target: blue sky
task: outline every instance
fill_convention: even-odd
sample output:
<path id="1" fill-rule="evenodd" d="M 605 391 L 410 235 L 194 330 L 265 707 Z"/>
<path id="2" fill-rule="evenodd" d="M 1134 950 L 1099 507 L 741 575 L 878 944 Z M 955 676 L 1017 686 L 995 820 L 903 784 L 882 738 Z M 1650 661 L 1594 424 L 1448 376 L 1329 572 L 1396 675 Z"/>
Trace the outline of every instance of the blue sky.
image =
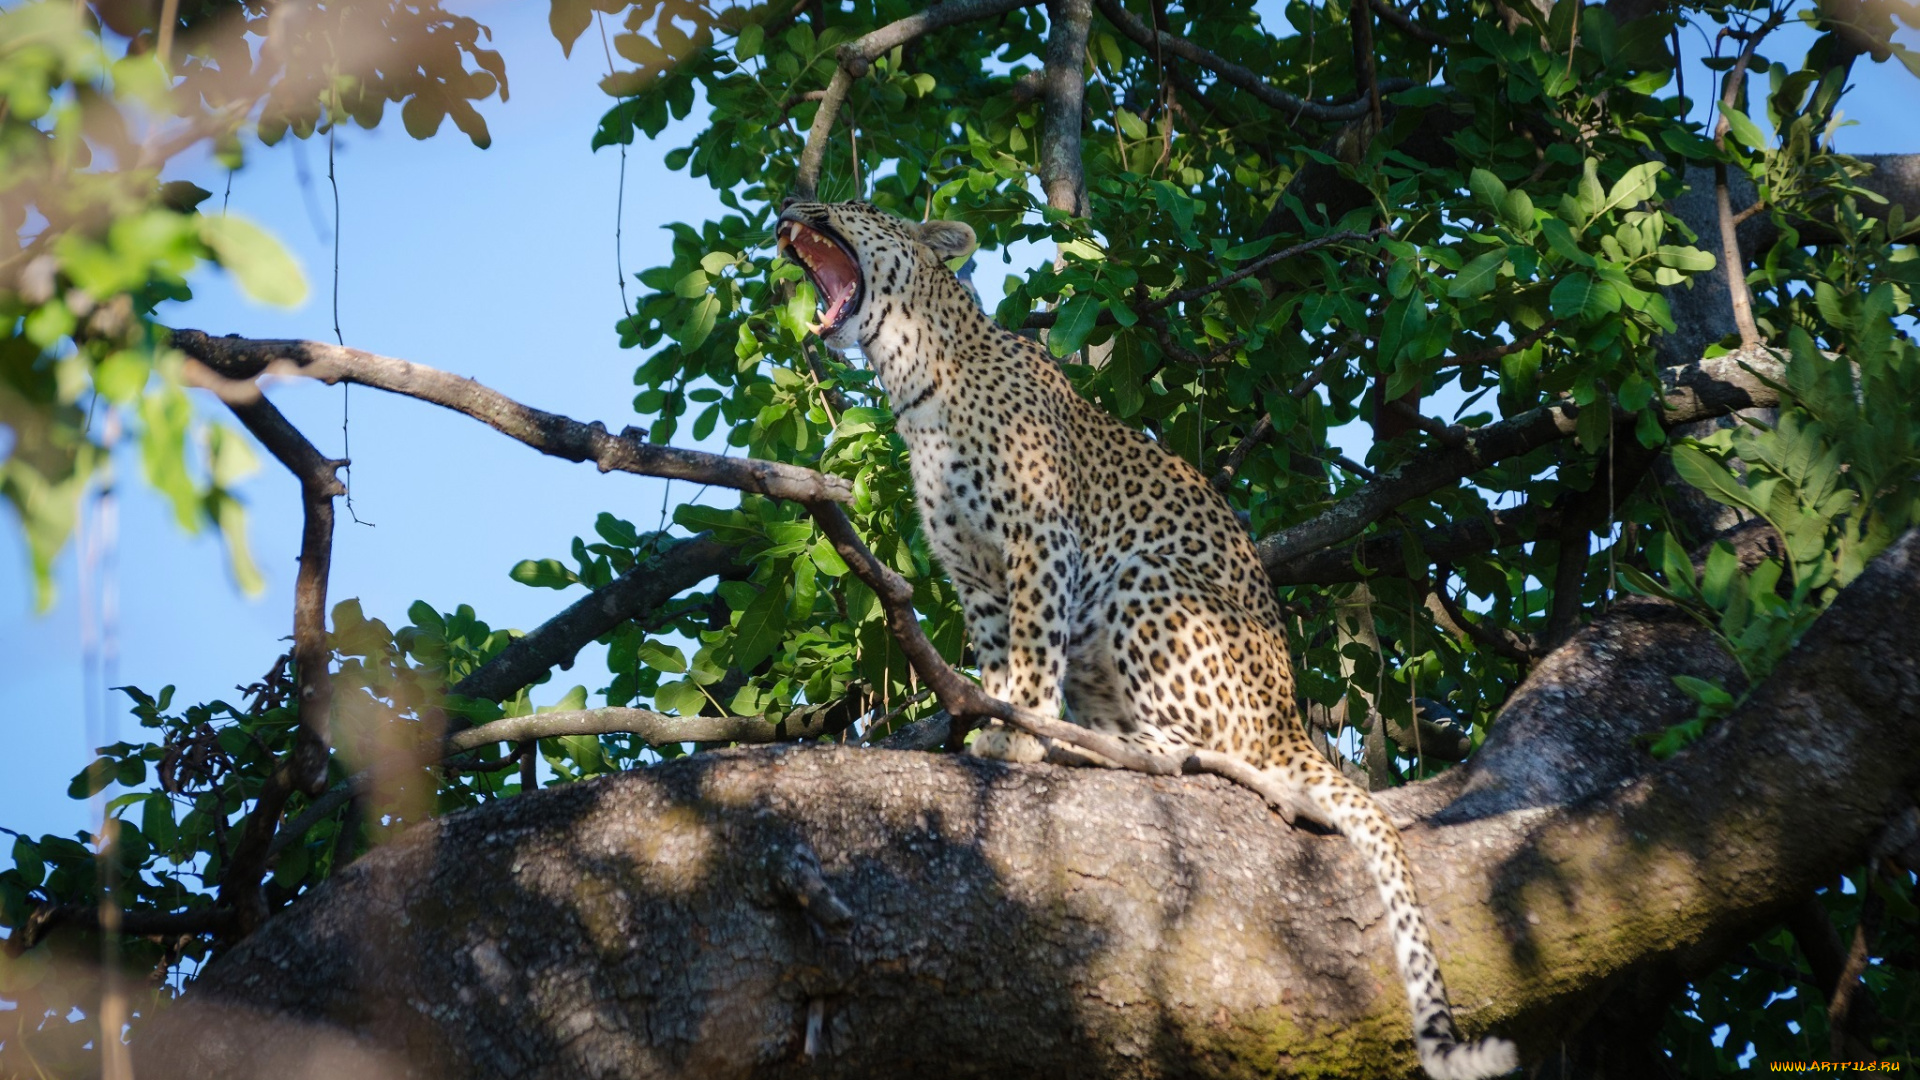
<path id="1" fill-rule="evenodd" d="M 451 128 L 421 144 L 392 123 L 377 131 L 343 130 L 336 152 L 341 204 L 340 324 L 347 344 L 472 376 L 528 404 L 617 428 L 631 421 L 631 373 L 640 356 L 619 348 L 612 327 L 621 314 L 613 233 L 620 158 L 612 149 L 590 152 L 588 138 L 610 101 L 595 86 L 607 64 L 592 30 L 566 60 L 547 29 L 544 3 L 450 3 L 489 24 L 507 64 L 513 99 L 484 105 L 494 145 L 480 152 Z M 398 626 L 416 598 L 442 609 L 467 601 L 494 625 L 532 628 L 577 596 L 517 585 L 505 576 L 518 559 L 561 555 L 604 508 L 652 528 L 667 496 L 662 483 L 548 459 L 469 420 L 419 403 L 360 388 L 351 392 L 354 507 L 368 527 L 340 515 L 329 601 L 359 596 L 367 612 Z M 228 581 L 219 544 L 209 535 L 187 536 L 139 479 L 136 460 L 121 461 L 116 684 L 180 685 L 176 702 L 205 701 L 259 677 L 285 647 L 299 529 L 297 487 L 264 453 L 261 471 L 243 486 L 266 593 L 246 599 Z M 77 561 L 71 549 L 58 565 L 60 597 L 51 614 L 35 615 L 16 524 L 0 522 L 0 826 L 36 834 L 85 828 L 90 808 L 65 797 L 66 781 L 88 761 Z M 197 278 L 195 301 L 162 314 L 169 323 L 219 333 L 332 340 L 330 202 L 323 141 L 305 145 L 306 192 L 292 145 L 257 151 L 232 185 L 231 210 L 267 225 L 299 256 L 313 287 L 307 303 L 291 312 L 249 304 L 215 271 Z M 658 164 L 691 128 L 679 127 L 629 152 L 624 229 L 627 273 L 667 260 L 667 220 L 700 221 L 722 210 L 706 184 Z M 1920 84 L 1897 66 L 1861 64 L 1848 111 L 1863 123 L 1840 138 L 1849 152 L 1920 151 Z M 341 454 L 342 390 L 300 380 L 273 384 L 271 398 L 325 453 Z M 226 175 L 206 165 L 180 174 L 221 195 Z M 107 717 L 121 738 L 138 731 L 113 695 Z M 1000 265 L 984 259 L 979 283 L 997 292 Z M 542 697 L 555 696 L 575 680 L 561 672 Z M 1687 79 L 1697 95 L 1707 82 L 1696 64 Z M 590 690 L 599 687 L 589 659 L 579 669 Z M 1696 35 L 1683 44 L 1690 59 L 1704 51 Z"/>

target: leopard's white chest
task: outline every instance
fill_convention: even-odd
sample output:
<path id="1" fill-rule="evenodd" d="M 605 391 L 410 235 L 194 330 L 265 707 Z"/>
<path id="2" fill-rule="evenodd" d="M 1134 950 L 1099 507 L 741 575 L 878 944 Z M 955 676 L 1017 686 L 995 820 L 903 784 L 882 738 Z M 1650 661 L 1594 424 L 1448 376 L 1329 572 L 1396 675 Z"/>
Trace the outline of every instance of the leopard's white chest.
<path id="1" fill-rule="evenodd" d="M 909 464 L 924 530 L 936 557 L 951 571 L 967 574 L 981 584 L 997 583 L 1004 578 L 1004 530 L 1006 523 L 1006 501 L 998 490 L 1005 465 L 983 451 L 982 442 L 950 429 L 946 403 L 930 401 L 897 417 L 897 429 L 908 446 Z"/>

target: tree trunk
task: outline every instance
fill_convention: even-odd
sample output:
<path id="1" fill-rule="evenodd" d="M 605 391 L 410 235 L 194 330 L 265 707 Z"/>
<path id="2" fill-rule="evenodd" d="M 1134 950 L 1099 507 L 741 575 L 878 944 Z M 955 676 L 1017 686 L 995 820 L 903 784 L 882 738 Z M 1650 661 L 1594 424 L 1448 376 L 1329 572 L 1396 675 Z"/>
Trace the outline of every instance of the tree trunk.
<path id="1" fill-rule="evenodd" d="M 356 863 L 214 964 L 182 1002 L 140 1031 L 141 1078 L 311 1075 L 528 1077 L 887 1076 L 1405 1076 L 1415 1072 L 1404 1003 L 1371 881 L 1341 838 L 1288 828 L 1251 794 L 1214 778 L 1167 778 L 872 749 L 792 745 L 702 754 L 622 776 L 510 798 L 418 828 Z M 1452 994 L 1468 1032 L 1514 1036 L 1530 1061 L 1557 1060 L 1588 1018 L 1622 1012 L 1620 997 L 1703 970 L 1866 852 L 1920 775 L 1920 532 L 1875 562 L 1741 709 L 1672 761 L 1652 762 L 1633 740 L 1691 714 L 1669 675 L 1727 676 L 1731 666 L 1697 625 L 1661 603 L 1624 602 L 1538 666 L 1474 761 L 1437 780 L 1383 794 L 1404 830 Z"/>

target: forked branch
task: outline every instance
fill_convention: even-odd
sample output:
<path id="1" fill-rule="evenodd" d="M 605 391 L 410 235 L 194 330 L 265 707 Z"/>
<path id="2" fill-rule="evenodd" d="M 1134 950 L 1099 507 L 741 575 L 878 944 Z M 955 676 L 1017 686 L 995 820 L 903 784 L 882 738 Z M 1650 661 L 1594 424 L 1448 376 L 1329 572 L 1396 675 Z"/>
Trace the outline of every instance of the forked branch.
<path id="1" fill-rule="evenodd" d="M 434 403 L 482 421 L 497 430 L 544 453 L 575 462 L 592 461 L 601 469 L 707 483 L 784 499 L 851 501 L 850 482 L 786 463 L 737 458 L 650 444 L 633 428 L 614 436 L 600 422 L 586 423 L 526 406 L 477 382 L 436 369 L 359 350 L 312 341 L 217 338 L 196 330 L 175 330 L 170 344 L 226 379 L 246 382 L 264 374 L 299 375 L 332 384 L 344 381 L 372 387 Z"/>
<path id="2" fill-rule="evenodd" d="M 796 199 L 814 200 L 827 142 L 854 80 L 865 76 L 873 62 L 896 47 L 943 28 L 965 22 L 993 17 L 1035 4 L 1040 0 L 946 0 L 840 46 L 835 52 L 836 66 L 816 111 L 800 158 L 791 193 Z"/>

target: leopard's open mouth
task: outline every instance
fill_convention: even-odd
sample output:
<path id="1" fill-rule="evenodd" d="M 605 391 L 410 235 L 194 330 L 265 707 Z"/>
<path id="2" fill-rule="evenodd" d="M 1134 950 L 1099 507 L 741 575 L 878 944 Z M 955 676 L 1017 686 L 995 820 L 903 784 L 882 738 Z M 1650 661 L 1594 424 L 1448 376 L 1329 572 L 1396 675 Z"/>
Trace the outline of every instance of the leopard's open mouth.
<path id="1" fill-rule="evenodd" d="M 859 305 L 864 291 L 864 283 L 857 261 L 848 246 L 829 230 L 817 227 L 799 219 L 782 217 L 776 225 L 777 249 L 786 257 L 795 261 L 803 268 L 815 289 L 821 314 L 819 320 L 809 328 L 824 339 L 837 332 Z"/>

